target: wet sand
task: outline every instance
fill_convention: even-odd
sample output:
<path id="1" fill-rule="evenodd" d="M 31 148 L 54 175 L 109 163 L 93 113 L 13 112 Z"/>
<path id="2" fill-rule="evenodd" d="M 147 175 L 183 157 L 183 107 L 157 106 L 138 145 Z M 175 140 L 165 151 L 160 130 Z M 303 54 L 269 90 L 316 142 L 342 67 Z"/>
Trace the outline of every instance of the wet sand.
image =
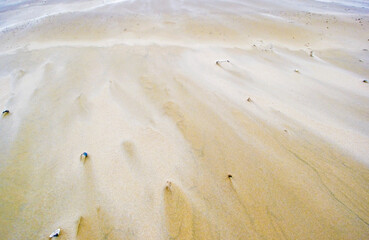
<path id="1" fill-rule="evenodd" d="M 56 228 L 61 228 L 60 239 L 368 239 L 369 232 L 369 84 L 362 81 L 369 78 L 369 7 L 367 3 L 358 1 L 348 5 L 319 1 L 206 1 L 48 1 L 4 2 L 0 7 L 0 111 L 10 110 L 0 117 L 0 239 L 46 239 Z M 89 153 L 84 162 L 80 156 L 84 152 Z"/>

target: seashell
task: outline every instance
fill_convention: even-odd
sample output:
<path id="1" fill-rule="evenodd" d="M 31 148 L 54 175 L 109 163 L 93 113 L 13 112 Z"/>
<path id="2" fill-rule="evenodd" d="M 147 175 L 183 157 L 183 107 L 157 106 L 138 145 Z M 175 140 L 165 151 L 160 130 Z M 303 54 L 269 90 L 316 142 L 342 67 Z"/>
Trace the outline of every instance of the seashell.
<path id="1" fill-rule="evenodd" d="M 50 238 L 58 237 L 60 234 L 60 228 L 59 228 L 53 232 L 49 237 Z"/>

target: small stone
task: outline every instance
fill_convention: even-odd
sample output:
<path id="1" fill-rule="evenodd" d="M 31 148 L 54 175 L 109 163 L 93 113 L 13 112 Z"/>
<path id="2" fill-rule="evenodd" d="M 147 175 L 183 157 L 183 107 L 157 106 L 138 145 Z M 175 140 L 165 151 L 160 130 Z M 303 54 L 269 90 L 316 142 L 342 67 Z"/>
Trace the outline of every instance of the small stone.
<path id="1" fill-rule="evenodd" d="M 83 152 L 80 157 L 81 160 L 85 161 L 88 156 L 87 152 Z"/>
<path id="2" fill-rule="evenodd" d="M 252 102 L 252 98 L 251 100 L 250 96 L 247 100 L 248 102 Z"/>
<path id="3" fill-rule="evenodd" d="M 363 83 L 368 83 L 368 80 L 363 80 Z"/>
<path id="4" fill-rule="evenodd" d="M 4 116 L 10 113 L 9 110 L 4 110 L 2 113 Z"/>
<path id="5" fill-rule="evenodd" d="M 59 228 L 53 232 L 49 237 L 50 238 L 58 237 L 60 234 L 60 228 Z"/>
<path id="6" fill-rule="evenodd" d="M 220 65 L 220 63 L 227 62 L 228 63 L 231 61 L 227 60 L 219 60 L 215 62 L 217 63 L 215 64 Z"/>
<path id="7" fill-rule="evenodd" d="M 299 73 L 301 72 L 297 69 L 293 70 L 297 73 Z"/>
<path id="8" fill-rule="evenodd" d="M 314 51 L 310 51 L 310 57 L 314 57 L 313 52 Z"/>
<path id="9" fill-rule="evenodd" d="M 228 178 L 231 179 L 234 177 L 230 174 L 228 174 Z"/>
<path id="10" fill-rule="evenodd" d="M 166 184 L 166 188 L 165 186 L 166 190 L 171 191 L 172 189 L 172 182 L 171 181 L 167 181 Z"/>

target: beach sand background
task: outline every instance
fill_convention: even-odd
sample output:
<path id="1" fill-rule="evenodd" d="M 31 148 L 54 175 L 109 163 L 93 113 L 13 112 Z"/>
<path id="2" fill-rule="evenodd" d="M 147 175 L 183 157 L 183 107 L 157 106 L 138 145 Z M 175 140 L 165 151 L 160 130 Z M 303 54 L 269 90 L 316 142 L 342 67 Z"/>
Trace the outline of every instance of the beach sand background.
<path id="1" fill-rule="evenodd" d="M 144 1 L 1 1 L 0 7 L 0 110 L 11 112 L 0 117 L 0 239 L 46 239 L 56 228 L 61 228 L 59 239 L 350 239 L 369 239 L 369 84 L 362 81 L 369 78 L 369 4 L 364 1 L 258 1 L 254 0 L 186 1 L 154 0 Z M 90 154 L 84 163 L 79 157 L 84 151 Z"/>

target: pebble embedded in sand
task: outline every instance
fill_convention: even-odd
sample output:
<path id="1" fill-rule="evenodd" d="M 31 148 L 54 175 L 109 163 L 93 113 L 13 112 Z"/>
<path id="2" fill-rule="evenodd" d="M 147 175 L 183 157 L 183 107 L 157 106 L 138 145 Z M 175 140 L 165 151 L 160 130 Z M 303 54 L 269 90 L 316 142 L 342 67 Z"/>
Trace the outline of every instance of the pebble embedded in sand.
<path id="1" fill-rule="evenodd" d="M 299 73 L 301 72 L 297 69 L 293 70 L 297 73 Z"/>
<path id="2" fill-rule="evenodd" d="M 227 177 L 230 179 L 232 179 L 234 177 L 230 174 L 229 173 Z"/>
<path id="3" fill-rule="evenodd" d="M 368 80 L 363 80 L 363 83 L 368 83 Z"/>
<path id="4" fill-rule="evenodd" d="M 81 160 L 85 162 L 88 156 L 87 152 L 83 152 L 80 157 Z"/>
<path id="5" fill-rule="evenodd" d="M 58 237 L 60 234 L 60 228 L 59 228 L 53 232 L 49 237 L 50 238 Z"/>
<path id="6" fill-rule="evenodd" d="M 217 63 L 215 64 L 219 65 L 224 62 L 230 63 L 229 62 L 231 61 L 227 60 L 219 60 L 215 62 Z"/>
<path id="7" fill-rule="evenodd" d="M 252 98 L 251 100 L 250 96 L 247 100 L 248 102 L 252 102 Z"/>
<path id="8" fill-rule="evenodd" d="M 165 186 L 166 190 L 171 191 L 172 189 L 172 182 L 171 181 L 167 181 L 166 184 L 166 188 Z"/>
<path id="9" fill-rule="evenodd" d="M 3 117 L 4 116 L 10 113 L 9 110 L 4 110 L 2 113 Z"/>
<path id="10" fill-rule="evenodd" d="M 313 52 L 314 51 L 310 51 L 310 57 L 314 57 Z"/>

